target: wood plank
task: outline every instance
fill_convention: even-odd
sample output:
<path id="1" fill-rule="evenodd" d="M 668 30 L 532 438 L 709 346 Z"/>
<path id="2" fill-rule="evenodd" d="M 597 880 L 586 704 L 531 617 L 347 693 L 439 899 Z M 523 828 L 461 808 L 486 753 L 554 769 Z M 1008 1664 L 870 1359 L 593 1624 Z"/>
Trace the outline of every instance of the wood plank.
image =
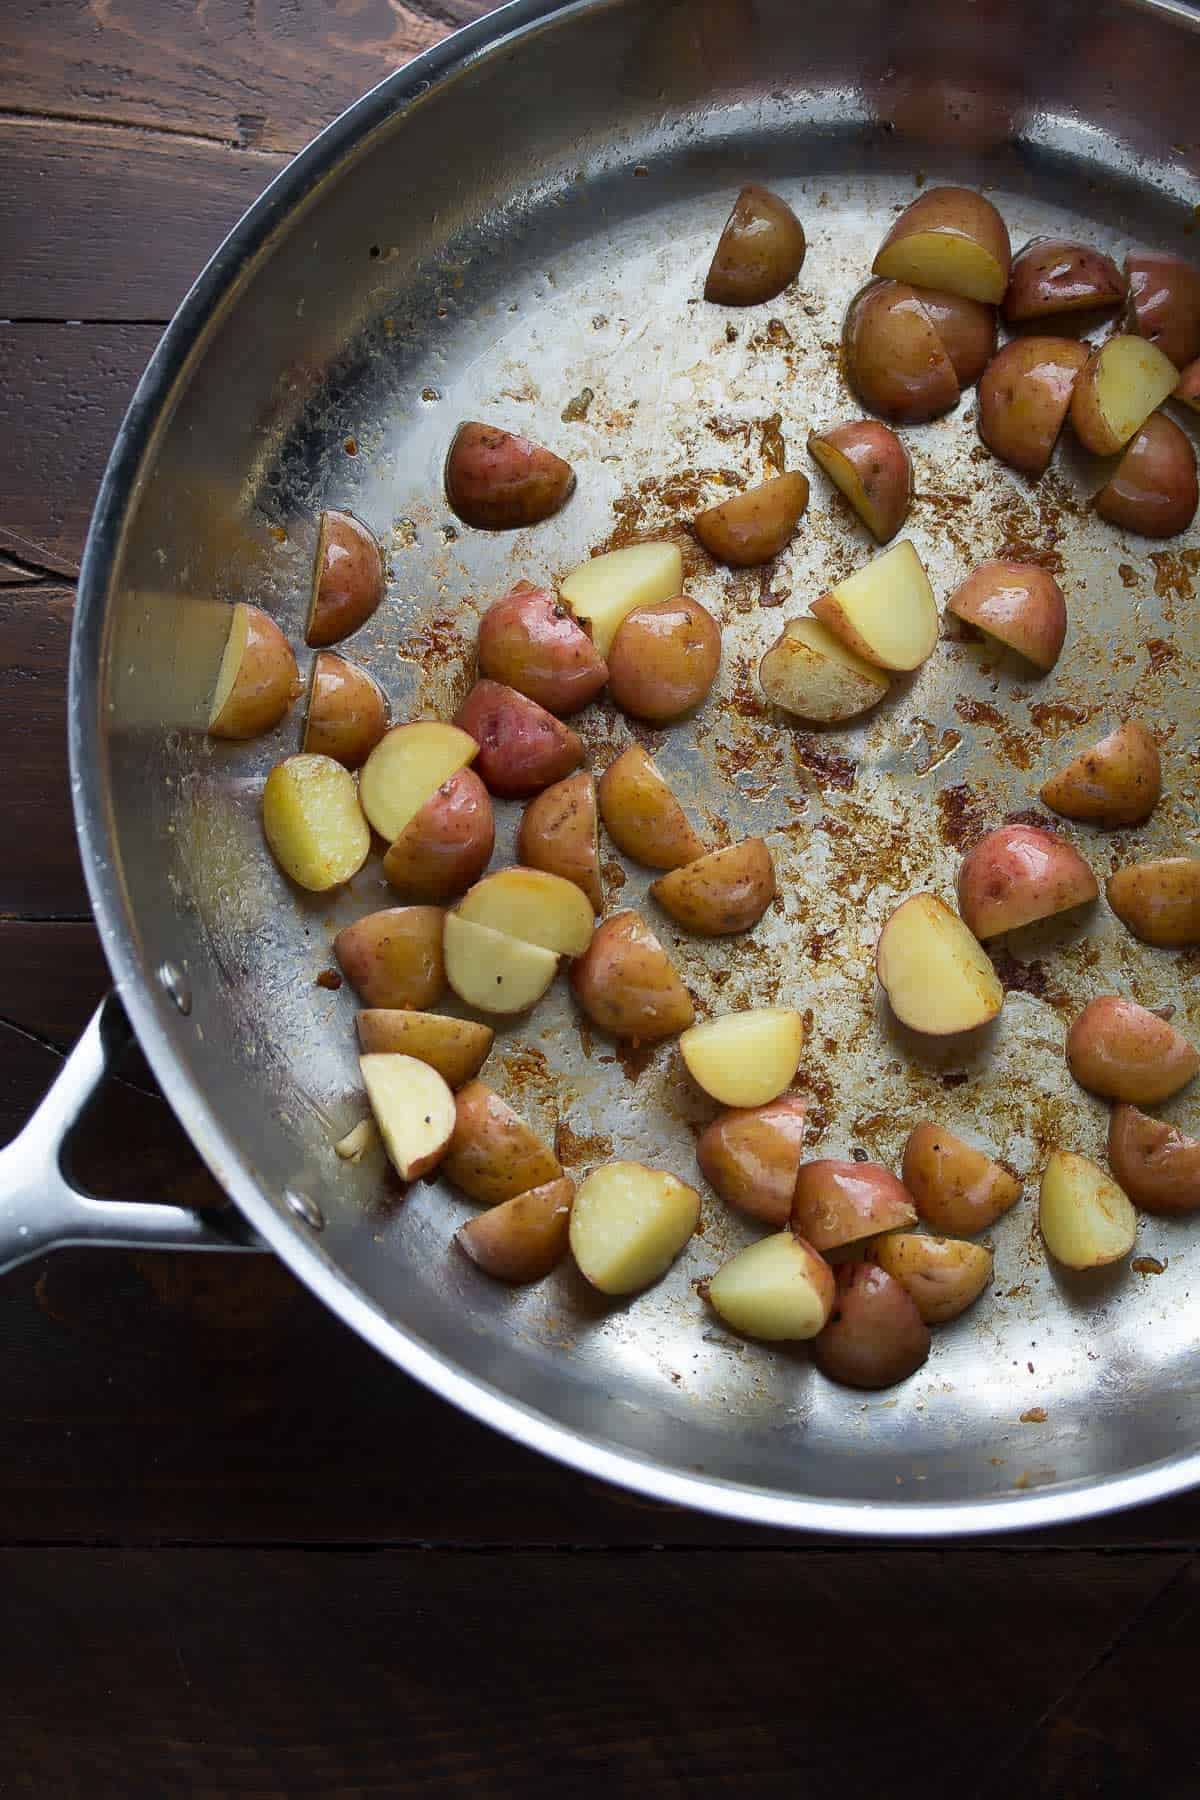
<path id="1" fill-rule="evenodd" d="M 7 112 L 149 127 L 211 139 L 215 143 L 289 153 L 296 150 L 363 92 L 455 28 L 490 11 L 494 0 L 355 0 L 332 7 L 327 0 L 289 0 L 287 5 L 208 4 L 208 0 L 118 0 L 54 10 L 52 27 L 40 0 L 9 0 L 0 11 L 0 87 Z"/>
<path id="2" fill-rule="evenodd" d="M 67 706 L 66 673 L 74 590 L 63 586 L 41 585 L 0 588 L 0 641 L 5 649 L 0 664 L 0 759 L 21 777 L 5 783 L 0 798 L 0 841 L 16 852 L 0 860 L 0 914 L 85 915 L 91 910 L 77 850 L 71 803 L 66 734 Z M 0 1014 L 5 1010 L 4 996 L 0 992 Z"/>
<path id="3" fill-rule="evenodd" d="M 94 922 L 26 921 L 0 919 L 0 1018 L 63 1050 L 70 1049 L 112 981 Z"/>
<path id="4" fill-rule="evenodd" d="M 164 1794 L 296 1800 L 296 1796 L 598 1794 L 670 1797 L 886 1793 L 890 1800 L 977 1792 L 980 1780 L 1180 1567 L 1172 1555 L 1031 1557 L 1019 1576 L 1007 1554 L 768 1552 L 477 1556 L 416 1551 L 359 1556 L 240 1551 L 53 1550 L 0 1553 L 6 1624 L 0 1643 L 6 1729 L 0 1737 L 0 1790 L 134 1800 Z M 1182 1794 L 1155 1734 L 1190 1718 L 1191 1670 L 1200 1642 L 1194 1625 L 1181 1635 L 1178 1654 L 1102 1725 L 1101 1749 L 1136 1704 L 1148 1749 L 1134 1788 L 1075 1783 L 1023 1792 Z"/>
<path id="5" fill-rule="evenodd" d="M 0 119 L 0 241 L 7 247 L 0 271 L 0 317 L 12 320 L 169 320 L 204 263 L 232 226 L 287 160 L 285 156 L 233 151 L 217 145 L 162 134 L 31 119 Z"/>

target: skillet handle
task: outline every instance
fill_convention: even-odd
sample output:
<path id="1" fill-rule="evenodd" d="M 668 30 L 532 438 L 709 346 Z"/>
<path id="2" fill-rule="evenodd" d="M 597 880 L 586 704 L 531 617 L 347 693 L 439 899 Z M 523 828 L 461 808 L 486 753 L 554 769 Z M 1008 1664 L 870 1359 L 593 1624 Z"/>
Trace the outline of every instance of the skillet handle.
<path id="1" fill-rule="evenodd" d="M 236 1210 L 206 1216 L 181 1206 L 96 1199 L 76 1190 L 61 1167 L 64 1148 L 91 1097 L 132 1036 L 128 1020 L 114 990 L 101 1003 L 37 1110 L 14 1141 L 0 1151 L 0 1274 L 50 1249 L 70 1245 L 214 1250 L 265 1249 Z"/>

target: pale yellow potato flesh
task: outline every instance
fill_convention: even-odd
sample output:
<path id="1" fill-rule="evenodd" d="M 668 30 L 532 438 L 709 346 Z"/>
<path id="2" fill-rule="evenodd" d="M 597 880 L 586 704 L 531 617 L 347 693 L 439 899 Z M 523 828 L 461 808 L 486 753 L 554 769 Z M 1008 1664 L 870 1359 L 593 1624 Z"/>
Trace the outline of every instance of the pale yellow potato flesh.
<path id="1" fill-rule="evenodd" d="M 594 929 L 594 912 L 588 899 L 572 881 L 546 871 L 517 866 L 487 876 L 468 891 L 457 909 L 460 918 L 559 954 L 579 956 L 587 949 Z"/>
<path id="2" fill-rule="evenodd" d="M 324 892 L 351 879 L 365 861 L 370 848 L 370 831 L 361 809 L 353 776 L 330 757 L 300 753 L 277 765 L 268 776 L 263 795 L 263 827 L 267 843 L 277 863 L 296 884 L 312 892 Z"/>
<path id="3" fill-rule="evenodd" d="M 931 653 L 938 639 L 939 623 L 936 602 L 922 562 L 910 540 L 901 540 L 812 604 L 812 613 L 855 654 L 883 669 L 904 672 L 917 668 Z"/>
<path id="4" fill-rule="evenodd" d="M 648 542 L 610 551 L 580 564 L 559 583 L 558 592 L 581 622 L 587 621 L 594 646 L 602 657 L 607 657 L 618 627 L 631 610 L 674 598 L 683 590 L 682 556 L 677 544 L 666 542 Z"/>
<path id="5" fill-rule="evenodd" d="M 1094 352 L 1075 382 L 1071 403 L 1071 421 L 1084 447 L 1100 455 L 1113 454 L 1128 442 L 1159 406 L 1171 395 L 1180 378 L 1174 364 L 1154 345 L 1135 335 L 1114 336 Z"/>
<path id="6" fill-rule="evenodd" d="M 479 746 L 475 739 L 458 727 L 437 721 L 421 721 L 392 727 L 380 740 L 366 760 L 360 775 L 361 805 L 370 825 L 391 845 L 442 784 L 476 757 Z"/>
<path id="7" fill-rule="evenodd" d="M 962 188 L 934 187 L 920 194 L 891 227 L 873 263 L 873 273 L 921 287 L 940 290 L 987 304 L 998 304 L 1005 295 L 1011 263 L 1011 247 L 1007 229 L 995 206 L 977 191 Z"/>
<path id="8" fill-rule="evenodd" d="M 559 963 L 556 953 L 465 918 L 455 911 L 446 916 L 443 943 L 446 977 L 452 989 L 465 1004 L 493 1014 L 511 1014 L 525 1011 L 539 1000 L 552 983 Z"/>
<path id="9" fill-rule="evenodd" d="M 1136 1234 L 1136 1213 L 1126 1194 L 1101 1168 L 1080 1154 L 1056 1151 L 1049 1158 L 1040 1184 L 1039 1225 L 1047 1250 L 1056 1261 L 1071 1269 L 1084 1270 L 1120 1261 L 1133 1250 Z"/>
<path id="10" fill-rule="evenodd" d="M 370 1104 L 388 1155 L 401 1179 L 409 1182 L 432 1169 L 444 1154 L 454 1129 L 456 1113 L 453 1094 L 442 1076 L 428 1064 L 405 1054 L 373 1053 L 359 1057 L 360 1068 Z"/>
<path id="11" fill-rule="evenodd" d="M 413 1056 L 435 1068 L 452 1089 L 462 1086 L 476 1075 L 489 1053 L 494 1037 L 492 1028 L 481 1023 L 429 1012 L 395 1008 L 364 1008 L 358 1012 L 356 1021 L 360 1048 L 363 1053 L 400 1053 Z"/>
<path id="12" fill-rule="evenodd" d="M 582 1274 L 594 1287 L 607 1294 L 618 1295 L 640 1291 L 661 1277 L 694 1233 L 700 1214 L 700 1194 L 669 1173 L 629 1161 L 616 1161 L 593 1171 L 577 1189 L 570 1222 L 570 1247 Z"/>
<path id="13" fill-rule="evenodd" d="M 801 1014 L 793 1009 L 768 1007 L 727 1014 L 691 1027 L 680 1036 L 680 1050 L 688 1070 L 700 1087 L 723 1105 L 742 1108 L 760 1106 L 776 1098 L 788 1088 L 796 1072 L 804 1042 L 804 1023 Z"/>
<path id="14" fill-rule="evenodd" d="M 949 1035 L 978 1027 L 998 1015 L 1003 1003 L 1003 989 L 990 958 L 960 919 L 944 902 L 931 894 L 918 894 L 903 902 L 887 919 L 877 945 L 876 969 L 896 1017 L 913 1029 L 933 1035 Z"/>
<path id="15" fill-rule="evenodd" d="M 805 1340 L 816 1336 L 830 1317 L 834 1295 L 834 1278 L 828 1265 L 805 1241 L 787 1228 L 749 1245 L 718 1270 L 708 1283 L 707 1298 L 719 1315 L 736 1330 L 767 1341 Z"/>
<path id="16" fill-rule="evenodd" d="M 889 679 L 880 669 L 855 653 L 816 618 L 805 616 L 787 622 L 780 637 L 765 653 L 759 665 L 759 682 L 766 699 L 796 716 L 818 723 L 833 724 L 855 717 L 876 705 L 889 690 Z"/>

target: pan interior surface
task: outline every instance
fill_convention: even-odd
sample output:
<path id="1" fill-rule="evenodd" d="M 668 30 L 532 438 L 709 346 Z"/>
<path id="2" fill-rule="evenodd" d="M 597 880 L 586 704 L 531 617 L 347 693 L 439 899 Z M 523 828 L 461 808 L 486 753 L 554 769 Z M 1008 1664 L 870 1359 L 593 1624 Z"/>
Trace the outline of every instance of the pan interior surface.
<path id="1" fill-rule="evenodd" d="M 925 887 L 948 896 L 965 836 L 1033 806 L 1044 776 L 1132 710 L 1163 737 L 1167 798 L 1138 832 L 1074 834 L 1102 879 L 1116 863 L 1195 848 L 1199 536 L 1159 545 L 1111 530 L 1087 510 L 1103 469 L 1067 445 L 1035 488 L 981 450 L 970 391 L 950 416 L 908 433 L 918 496 L 907 528 L 941 601 L 982 557 L 1043 555 L 1059 573 L 1072 621 L 1062 661 L 1047 678 L 952 638 L 865 723 L 809 732 L 765 708 L 753 672 L 782 626 L 874 549 L 804 451 L 808 432 L 860 413 L 838 367 L 841 319 L 889 223 L 926 183 L 985 186 L 1019 244 L 1038 235 L 1076 236 L 1118 257 L 1137 244 L 1195 254 L 1197 38 L 1168 16 L 1114 6 L 792 4 L 778 0 L 514 10 L 487 50 L 450 49 L 429 91 L 381 90 L 360 105 L 357 129 L 308 152 L 245 234 L 243 267 L 225 294 L 194 296 L 149 378 L 170 393 L 119 494 L 111 476 L 92 549 L 83 634 L 99 655 L 82 707 L 75 773 L 105 814 L 90 873 L 115 960 L 156 1070 L 214 1170 L 302 1275 L 401 1363 L 541 1446 L 644 1487 L 767 1520 L 900 1531 L 984 1528 L 1111 1505 L 1132 1477 L 1169 1489 L 1200 1445 L 1197 1227 L 1142 1218 L 1136 1254 L 1162 1267 L 1073 1278 L 1047 1265 L 1036 1231 L 1036 1172 L 1055 1145 L 1101 1157 L 1107 1110 L 1069 1081 L 1062 1048 L 1069 1019 L 1094 994 L 1126 991 L 1200 1032 L 1195 958 L 1139 946 L 1104 908 L 1019 932 L 1000 954 L 1009 1002 L 987 1040 L 928 1052 L 892 1023 L 871 973 L 875 937 L 896 900 Z M 653 534 L 773 470 L 779 447 L 814 479 L 810 508 L 791 547 L 765 574 L 697 568 L 688 588 L 722 620 L 725 653 L 716 689 L 692 723 L 643 734 L 703 834 L 769 838 L 781 897 L 748 939 L 685 939 L 644 895 L 649 876 L 605 850 L 609 905 L 644 908 L 706 1011 L 782 1002 L 812 1014 L 799 1085 L 825 1129 L 814 1154 L 897 1161 L 911 1125 L 928 1116 L 987 1145 L 1027 1178 L 1023 1202 L 993 1229 L 994 1286 L 901 1388 L 862 1396 L 822 1381 L 803 1354 L 753 1345 L 720 1327 L 695 1285 L 755 1232 L 706 1193 L 701 1231 L 661 1285 L 622 1305 L 600 1299 L 567 1267 L 528 1291 L 493 1286 L 450 1243 L 471 1209 L 443 1183 L 394 1189 L 378 1151 L 354 1168 L 332 1146 L 366 1112 L 355 1058 L 353 993 L 318 987 L 338 927 L 391 901 L 377 854 L 337 897 L 298 898 L 264 851 L 258 805 L 266 770 L 299 747 L 302 702 L 277 733 L 244 746 L 213 743 L 202 728 L 233 600 L 263 604 L 300 646 L 319 509 L 346 506 L 379 532 L 390 568 L 386 603 L 344 649 L 382 682 L 396 719 L 449 714 L 469 686 L 478 613 L 518 577 L 549 581 L 602 544 Z M 694 1132 L 713 1115 L 669 1045 L 639 1056 L 581 1030 L 562 978 L 534 1013 L 502 1029 L 483 1075 L 545 1132 L 574 1176 L 610 1156 L 632 1156 L 695 1180 Z M 578 491 L 559 516 L 527 533 L 471 532 L 446 509 L 440 469 L 455 424 L 470 417 L 525 431 L 574 463 Z M 700 299 L 707 262 L 736 190 L 752 179 L 781 191 L 804 222 L 809 248 L 798 282 L 766 306 L 728 311 Z M 597 773 L 635 736 L 603 705 L 577 720 Z M 154 981 L 165 962 L 186 969 L 193 1004 L 182 1018 Z M 314 1200 L 326 1222 L 319 1235 L 295 1218 L 288 1192 Z M 499 804 L 496 863 L 510 853 L 518 808 Z M 1200 1101 L 1187 1092 L 1163 1111 L 1198 1131 Z"/>

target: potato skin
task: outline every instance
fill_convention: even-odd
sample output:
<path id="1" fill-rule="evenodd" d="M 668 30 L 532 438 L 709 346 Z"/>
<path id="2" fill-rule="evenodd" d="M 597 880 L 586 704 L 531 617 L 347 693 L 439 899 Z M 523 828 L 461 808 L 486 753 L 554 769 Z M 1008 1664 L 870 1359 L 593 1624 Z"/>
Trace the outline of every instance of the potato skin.
<path id="1" fill-rule="evenodd" d="M 1011 244 L 1004 220 L 993 204 L 975 190 L 958 187 L 945 186 L 925 189 L 896 220 L 881 243 L 873 265 L 873 272 L 884 275 L 894 272 L 888 266 L 889 252 L 899 248 L 908 238 L 921 234 L 945 234 L 952 238 L 966 238 L 978 245 L 989 255 L 995 267 L 994 287 L 989 276 L 989 291 L 975 298 L 992 303 L 999 303 L 1007 284 L 1011 261 Z"/>
<path id="2" fill-rule="evenodd" d="M 803 1150 L 807 1105 L 806 1097 L 789 1092 L 761 1107 L 724 1110 L 697 1139 L 696 1154 L 702 1174 L 723 1200 L 749 1215 L 779 1228 L 790 1221 L 795 1182 Z"/>
<path id="3" fill-rule="evenodd" d="M 874 1242 L 868 1252 L 869 1259 L 898 1280 L 912 1298 L 925 1324 L 947 1323 L 958 1316 L 977 1300 L 992 1277 L 993 1255 L 987 1248 L 948 1237 L 893 1232 Z"/>
<path id="4" fill-rule="evenodd" d="M 569 1222 L 575 1189 L 572 1181 L 564 1176 L 501 1202 L 460 1227 L 455 1234 L 456 1245 L 489 1276 L 518 1286 L 542 1279 L 562 1260 L 569 1246 Z"/>
<path id="5" fill-rule="evenodd" d="M 388 908 L 368 915 L 339 932 L 333 942 L 334 954 L 344 974 L 362 1001 L 367 1007 L 430 1009 L 446 985 L 442 950 L 443 912 L 431 905 Z"/>
<path id="6" fill-rule="evenodd" d="M 1200 943 L 1200 859 L 1183 857 L 1144 860 L 1114 871 L 1105 887 L 1110 906 L 1132 934 L 1147 943 L 1159 947 L 1184 947 Z"/>
<path id="7" fill-rule="evenodd" d="M 383 872 L 389 883 L 411 901 L 438 903 L 454 898 L 471 886 L 485 870 L 494 849 L 494 814 L 486 787 L 472 768 L 462 768 L 439 787 L 392 844 L 384 857 Z"/>
<path id="8" fill-rule="evenodd" d="M 705 845 L 687 819 L 673 793 L 642 747 L 636 744 L 623 751 L 600 777 L 597 787 L 597 804 L 606 829 L 619 849 L 634 860 L 650 868 L 671 869 L 695 860 L 704 855 Z"/>
<path id="9" fill-rule="evenodd" d="M 562 1178 L 563 1171 L 553 1151 L 493 1088 L 476 1079 L 459 1090 L 455 1097 L 456 1124 L 441 1165 L 443 1173 L 469 1198 L 490 1208 Z"/>
<path id="10" fill-rule="evenodd" d="M 333 651 L 320 651 L 313 663 L 302 747 L 303 752 L 328 755 L 350 770 L 360 766 L 387 729 L 388 707 L 383 692 L 371 674 Z"/>
<path id="11" fill-rule="evenodd" d="M 847 380 L 864 407 L 895 424 L 918 425 L 952 409 L 959 401 L 960 389 L 953 365 L 915 288 L 899 282 L 877 281 L 869 284 L 850 302 L 843 329 L 843 349 Z"/>
<path id="12" fill-rule="evenodd" d="M 548 788 L 528 802 L 523 814 L 515 846 L 518 863 L 563 877 L 581 889 L 598 915 L 604 910 L 599 870 L 597 812 L 595 782 L 589 771 L 582 771 Z"/>
<path id="13" fill-rule="evenodd" d="M 246 619 L 246 637 L 234 682 L 220 711 L 207 727 L 209 735 L 223 739 L 248 740 L 276 727 L 301 689 L 295 654 L 279 626 L 259 607 L 239 602 Z"/>
<path id="14" fill-rule="evenodd" d="M 1200 1140 L 1188 1137 L 1168 1122 L 1147 1116 L 1132 1105 L 1120 1104 L 1112 1109 L 1108 1138 L 1108 1158 L 1113 1178 L 1139 1210 L 1166 1216 L 1179 1216 L 1200 1210 Z"/>
<path id="15" fill-rule="evenodd" d="M 1111 525 L 1143 536 L 1157 539 L 1171 537 L 1187 529 L 1195 516 L 1200 499 L 1195 452 L 1190 437 L 1172 420 L 1160 412 L 1152 414 L 1130 441 L 1113 476 L 1094 498 L 1094 510 Z"/>
<path id="16" fill-rule="evenodd" d="M 1130 329 L 1156 345 L 1181 371 L 1200 354 L 1200 271 L 1174 255 L 1148 252 L 1128 254 L 1125 260 L 1129 296 L 1126 316 Z"/>
<path id="17" fill-rule="evenodd" d="M 916 1222 L 916 1212 L 910 1195 L 895 1175 L 880 1164 L 827 1158 L 802 1163 L 798 1171 L 791 1214 L 791 1228 L 821 1252 Z"/>
<path id="18" fill-rule="evenodd" d="M 772 299 L 793 281 L 803 264 L 806 248 L 805 232 L 794 212 L 780 196 L 757 184 L 748 184 L 739 192 L 716 247 L 705 282 L 704 297 L 709 302 L 730 306 L 750 306 Z"/>
<path id="19" fill-rule="evenodd" d="M 657 938 L 636 912 L 628 911 L 613 915 L 599 924 L 587 952 L 572 964 L 571 985 L 581 1007 L 597 1026 L 618 1038 L 652 1042 L 679 1034 L 694 1022 L 694 1009 L 687 991 Z"/>
<path id="20" fill-rule="evenodd" d="M 837 652 L 853 655 L 830 630 L 811 614 L 789 621 L 778 639 L 765 651 L 758 668 L 759 685 L 768 701 L 795 716 L 821 724 L 838 723 L 861 715 L 879 703 L 888 692 L 890 683 L 883 671 L 859 657 L 849 664 Z"/>
<path id="21" fill-rule="evenodd" d="M 912 1130 L 906 1143 L 901 1170 L 903 1184 L 911 1195 L 920 1219 L 938 1232 L 957 1237 L 978 1235 L 1014 1206 L 1021 1195 L 1021 1183 L 1000 1164 L 933 1122 L 923 1121 Z"/>
<path id="22" fill-rule="evenodd" d="M 1200 411 L 1200 357 L 1184 369 L 1173 397 L 1193 411 Z"/>
<path id="23" fill-rule="evenodd" d="M 649 888 L 653 897 L 681 926 L 697 935 L 715 936 L 741 933 L 755 926 L 776 894 L 775 870 L 770 852 L 762 838 L 752 838 L 710 853 L 657 879 Z"/>
<path id="24" fill-rule="evenodd" d="M 485 679 L 477 682 L 452 722 L 475 739 L 480 747 L 474 767 L 492 794 L 504 798 L 526 797 L 568 775 L 583 759 L 583 745 L 577 734 L 532 700 L 503 684 Z"/>
<path id="25" fill-rule="evenodd" d="M 674 599 L 632 609 L 619 626 L 609 652 L 609 690 L 614 703 L 625 713 L 652 722 L 665 722 L 678 718 L 699 704 L 710 690 L 720 665 L 721 637 L 719 625 L 701 604 L 683 594 Z"/>
<path id="26" fill-rule="evenodd" d="M 1069 408 L 1075 380 L 1088 361 L 1088 346 L 1067 338 L 1032 336 L 1015 339 L 1001 348 L 985 369 L 979 383 L 978 428 L 982 441 L 999 459 L 1035 479 L 1046 472 Z"/>
<path id="27" fill-rule="evenodd" d="M 903 524 L 911 506 L 913 486 L 911 459 L 902 441 L 888 426 L 877 420 L 853 420 L 808 436 L 808 451 L 833 481 L 880 545 L 889 542 Z M 844 460 L 839 479 L 837 457 Z"/>
<path id="28" fill-rule="evenodd" d="M 448 453 L 443 477 L 449 505 L 463 522 L 481 530 L 509 530 L 532 526 L 556 514 L 573 494 L 577 480 L 570 465 L 551 451 L 520 435 L 473 420 L 459 426 Z"/>
<path id="29" fill-rule="evenodd" d="M 398 1053 L 410 1055 L 433 1066 L 453 1090 L 460 1087 L 477 1075 L 491 1048 L 494 1037 L 493 1029 L 480 1023 L 411 1009 L 361 1008 L 355 1018 L 361 1053 Z"/>
<path id="30" fill-rule="evenodd" d="M 718 560 L 735 567 L 754 566 L 768 561 L 786 548 L 809 501 L 809 483 L 803 472 L 786 472 L 702 512 L 693 522 L 693 531 L 704 548 Z"/>
<path id="31" fill-rule="evenodd" d="M 1053 575 L 1038 565 L 991 558 L 974 569 L 954 591 L 947 602 L 947 611 L 1017 651 L 1044 673 L 1054 668 L 1066 637 L 1067 613 L 1064 596 Z"/>
<path id="32" fill-rule="evenodd" d="M 813 1341 L 814 1360 L 824 1375 L 844 1385 L 869 1390 L 890 1387 L 912 1375 L 927 1359 L 932 1338 L 910 1293 L 891 1275 L 876 1263 L 845 1263 L 835 1271 L 836 1292 L 831 1320 Z"/>
<path id="33" fill-rule="evenodd" d="M 1062 816 L 1097 824 L 1106 829 L 1143 823 L 1152 813 L 1162 792 L 1161 758 L 1156 740 L 1139 722 L 1133 721 L 1120 725 L 1043 784 L 1039 792 L 1044 805 Z"/>
<path id="34" fill-rule="evenodd" d="M 1013 261 L 1003 307 L 1005 318 L 1010 324 L 1053 315 L 1120 305 L 1125 296 L 1125 279 L 1111 258 L 1092 247 L 1070 240 L 1040 237 L 1026 244 Z"/>
<path id="35" fill-rule="evenodd" d="M 960 388 L 964 390 L 975 384 L 995 352 L 997 331 L 996 311 L 994 307 L 962 296 L 925 288 L 915 288 L 916 293 L 952 365 Z"/>
<path id="36" fill-rule="evenodd" d="M 607 679 L 607 667 L 588 635 L 569 608 L 548 591 L 521 580 L 485 612 L 479 626 L 477 653 L 480 674 L 517 690 L 553 714 L 562 716 L 578 711 L 597 695 Z"/>
<path id="37" fill-rule="evenodd" d="M 1092 871 L 1072 845 L 1051 832 L 1024 825 L 1006 825 L 986 835 L 965 856 L 959 870 L 957 889 L 959 913 L 974 936 L 984 940 L 1094 899 L 1099 891 Z"/>
<path id="38" fill-rule="evenodd" d="M 1200 1054 L 1171 1024 L 1130 999 L 1108 995 L 1091 1000 L 1073 1023 L 1066 1041 L 1066 1057 L 1073 1076 L 1086 1089 L 1107 1098 L 1143 1105 L 1160 1104 L 1192 1080 L 1200 1068 Z"/>
<path id="39" fill-rule="evenodd" d="M 359 629 L 378 607 L 384 595 L 384 569 L 381 547 L 368 527 L 349 513 L 328 509 L 321 514 L 309 612 L 305 629 L 305 642 L 312 647 L 328 647 Z"/>

